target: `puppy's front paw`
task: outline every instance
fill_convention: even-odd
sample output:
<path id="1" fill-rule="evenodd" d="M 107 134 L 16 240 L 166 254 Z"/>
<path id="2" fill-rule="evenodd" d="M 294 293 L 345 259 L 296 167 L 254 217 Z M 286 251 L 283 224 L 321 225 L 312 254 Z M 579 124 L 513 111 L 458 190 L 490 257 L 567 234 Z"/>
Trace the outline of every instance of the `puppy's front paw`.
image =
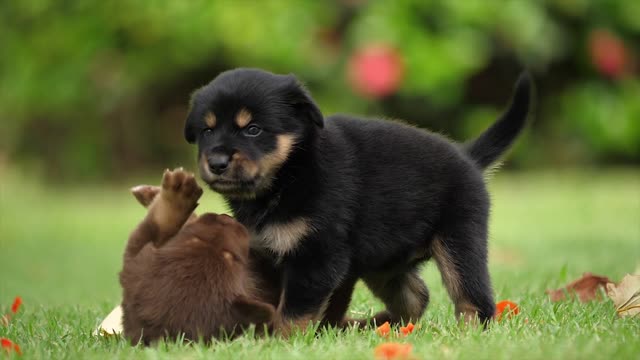
<path id="1" fill-rule="evenodd" d="M 201 196 L 203 192 L 202 188 L 198 186 L 193 173 L 186 172 L 182 168 L 178 168 L 172 171 L 166 170 L 163 175 L 162 183 L 160 192 L 161 196 L 169 205 L 177 210 L 188 212 L 193 211 L 197 205 L 197 201 Z"/>

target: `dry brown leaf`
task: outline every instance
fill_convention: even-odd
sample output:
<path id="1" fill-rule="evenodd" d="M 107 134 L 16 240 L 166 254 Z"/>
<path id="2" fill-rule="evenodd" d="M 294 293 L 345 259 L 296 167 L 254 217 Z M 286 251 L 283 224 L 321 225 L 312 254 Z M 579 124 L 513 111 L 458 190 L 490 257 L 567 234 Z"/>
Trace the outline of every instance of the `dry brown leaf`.
<path id="1" fill-rule="evenodd" d="M 613 301 L 616 307 L 616 311 L 619 316 L 635 316 L 640 314 L 640 275 L 633 275 L 627 274 L 618 285 L 609 282 L 606 286 L 607 290 L 607 294 Z"/>
<path id="2" fill-rule="evenodd" d="M 591 274 L 593 273 L 585 272 L 581 278 L 570 283 L 563 288 L 552 290 L 546 290 L 546 293 L 550 296 L 550 300 L 554 302 L 564 300 L 567 296 L 572 297 L 577 296 L 582 303 L 601 298 L 599 290 L 600 288 L 605 289 L 606 284 L 611 282 L 607 277 Z"/>

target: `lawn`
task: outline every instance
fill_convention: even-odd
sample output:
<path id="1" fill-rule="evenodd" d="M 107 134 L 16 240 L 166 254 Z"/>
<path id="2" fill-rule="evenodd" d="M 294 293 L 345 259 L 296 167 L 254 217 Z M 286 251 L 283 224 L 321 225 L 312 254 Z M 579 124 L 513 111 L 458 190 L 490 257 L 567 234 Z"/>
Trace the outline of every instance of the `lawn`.
<path id="1" fill-rule="evenodd" d="M 544 289 L 558 287 L 588 271 L 617 280 L 640 265 L 640 171 L 627 169 L 498 173 L 490 182 L 494 204 L 491 223 L 490 264 L 496 299 L 510 299 L 521 305 L 521 314 L 510 320 L 494 324 L 486 331 L 460 326 L 454 319 L 452 306 L 442 286 L 434 264 L 428 263 L 423 270 L 432 295 L 431 303 L 414 334 L 396 341 L 412 343 L 415 358 L 527 359 L 532 358 L 638 358 L 640 354 L 640 318 L 618 319 L 609 300 L 584 304 L 573 302 L 550 303 Z M 46 187 L 27 177 L 0 170 L 0 310 L 6 311 L 17 294 L 24 298 L 24 306 L 8 327 L 0 326 L 0 336 L 12 339 L 22 347 L 25 358 L 137 358 L 306 359 L 373 359 L 373 348 L 384 341 L 371 330 L 324 331 L 317 337 L 311 332 L 297 334 L 289 340 L 241 338 L 232 342 L 219 342 L 210 347 L 200 345 L 164 344 L 154 348 L 131 347 L 122 339 L 105 339 L 91 335 L 95 327 L 119 300 L 120 290 L 117 280 L 124 244 L 128 234 L 145 212 L 126 191 L 136 180 L 117 186 Z M 381 306 L 361 284 L 357 289 L 350 311 L 354 314 L 368 314 Z M 207 191 L 199 211 L 225 211 L 222 201 Z"/>

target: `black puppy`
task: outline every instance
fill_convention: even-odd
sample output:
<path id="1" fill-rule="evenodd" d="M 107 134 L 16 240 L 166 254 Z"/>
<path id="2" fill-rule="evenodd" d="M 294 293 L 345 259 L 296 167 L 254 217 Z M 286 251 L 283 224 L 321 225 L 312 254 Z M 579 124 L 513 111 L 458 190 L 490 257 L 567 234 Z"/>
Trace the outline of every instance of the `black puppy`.
<path id="1" fill-rule="evenodd" d="M 504 115 L 478 138 L 467 144 L 456 144 L 439 135 L 395 122 L 338 115 L 324 118 L 307 91 L 292 75 L 276 75 L 256 69 L 236 69 L 221 74 L 193 95 L 184 136 L 189 143 L 198 143 L 200 176 L 214 190 L 224 196 L 238 220 L 251 231 L 252 256 L 262 256 L 265 267 L 280 273 L 284 290 L 283 316 L 294 322 L 316 320 L 340 325 L 349 304 L 354 285 L 359 278 L 385 303 L 387 310 L 375 315 L 376 322 L 418 320 L 429 302 L 428 290 L 419 275 L 420 265 L 430 258 L 435 259 L 457 314 L 469 319 L 477 317 L 484 323 L 493 316 L 495 308 L 487 265 L 487 226 L 490 204 L 483 173 L 511 144 L 524 126 L 529 110 L 531 86 L 529 76 L 525 74 L 518 81 L 512 103 Z"/>

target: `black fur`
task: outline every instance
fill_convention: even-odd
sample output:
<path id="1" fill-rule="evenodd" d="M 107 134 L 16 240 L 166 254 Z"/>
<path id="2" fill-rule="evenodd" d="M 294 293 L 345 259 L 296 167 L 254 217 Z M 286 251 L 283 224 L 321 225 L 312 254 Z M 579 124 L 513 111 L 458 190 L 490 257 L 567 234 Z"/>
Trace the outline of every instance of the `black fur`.
<path id="1" fill-rule="evenodd" d="M 304 319 L 317 312 L 330 299 L 322 320 L 335 324 L 343 320 L 355 281 L 361 278 L 387 306 L 387 310 L 377 315 L 375 321 L 416 319 L 422 315 L 429 299 L 427 288 L 417 274 L 422 263 L 435 256 L 458 314 L 476 314 L 484 322 L 493 316 L 494 304 L 487 264 L 487 224 L 489 212 L 489 200 L 482 172 L 503 153 L 523 128 L 529 110 L 530 80 L 526 74 L 520 78 L 512 104 L 499 121 L 469 145 L 458 145 L 437 134 L 394 122 L 343 115 L 334 115 L 324 119 L 306 90 L 291 76 L 274 75 L 260 70 L 236 69 L 222 74 L 195 93 L 185 129 L 185 138 L 191 143 L 198 143 L 200 160 L 218 151 L 240 152 L 256 163 L 277 149 L 277 135 L 288 134 L 295 136 L 296 142 L 285 162 L 277 167 L 267 179 L 248 179 L 244 173 L 227 177 L 225 187 L 216 186 L 210 177 L 204 176 L 214 189 L 224 195 L 238 220 L 258 235 L 267 226 L 287 223 L 300 218 L 308 219 L 311 230 L 289 251 L 281 252 L 255 245 L 253 250 L 271 257 L 273 270 L 281 272 L 285 291 L 283 313 L 290 319 Z M 248 109 L 253 116 L 252 122 L 264 129 L 258 137 L 249 137 L 233 125 L 233 118 L 242 107 Z M 216 114 L 217 126 L 206 134 L 203 116 L 208 110 Z"/>

